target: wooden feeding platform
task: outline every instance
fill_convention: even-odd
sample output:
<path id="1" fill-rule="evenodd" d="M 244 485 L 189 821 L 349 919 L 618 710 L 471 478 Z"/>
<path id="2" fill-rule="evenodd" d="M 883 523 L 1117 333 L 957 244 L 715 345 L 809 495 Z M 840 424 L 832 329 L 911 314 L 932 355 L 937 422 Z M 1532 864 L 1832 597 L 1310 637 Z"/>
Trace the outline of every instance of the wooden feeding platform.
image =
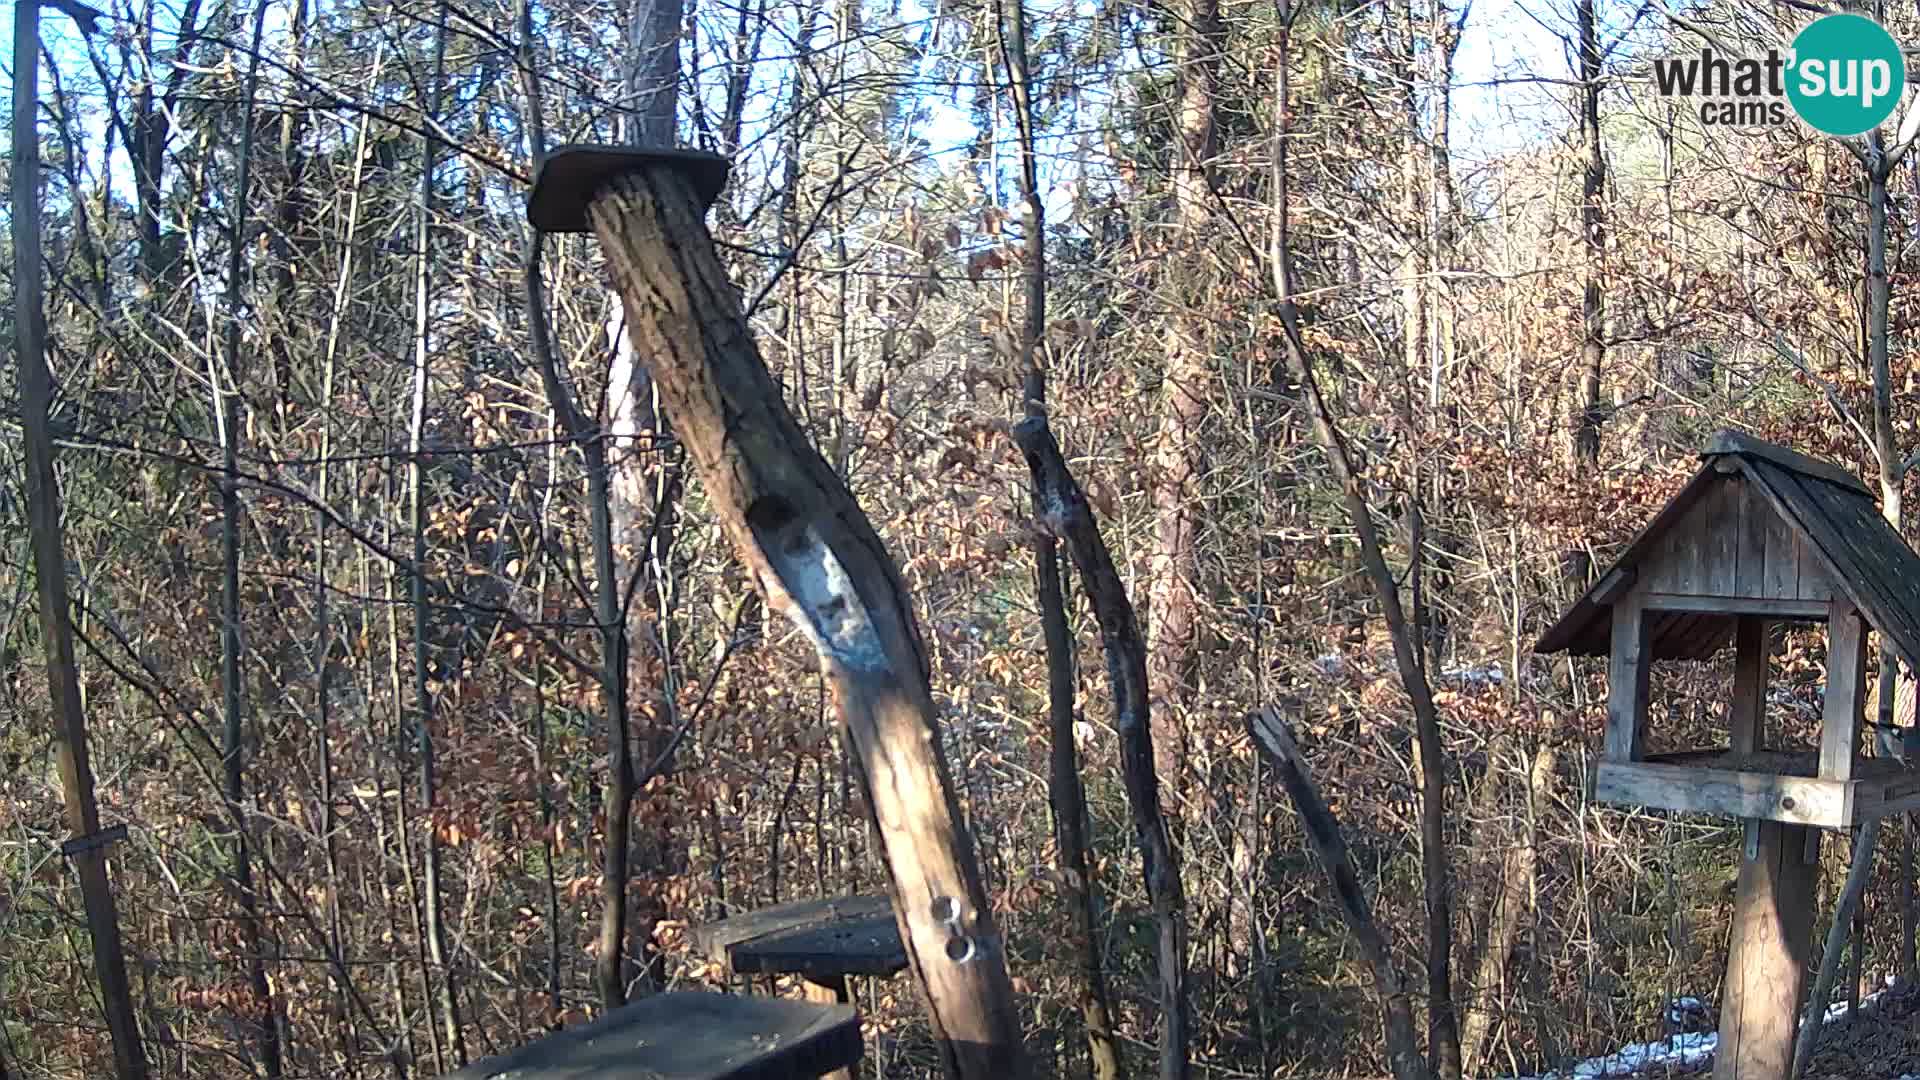
<path id="1" fill-rule="evenodd" d="M 908 960 L 891 903 L 885 896 L 857 895 L 802 901 L 752 911 L 690 929 L 693 946 L 730 975 L 800 975 L 803 997 L 810 1001 L 843 1004 L 849 1002 L 848 976 L 891 976 L 906 968 Z M 832 1073 L 835 1078 L 851 1078 L 851 1071 Z"/>
<path id="2" fill-rule="evenodd" d="M 1596 801 L 1625 805 L 1652 806 L 1832 828 L 1852 822 L 1920 809 L 1920 772 L 1890 758 L 1862 758 L 1855 761 L 1852 780 L 1839 780 L 1820 777 L 1818 752 L 1761 751 L 1739 752 L 1724 748 L 1649 755 L 1641 762 L 1623 763 L 1602 760 L 1597 766 L 1593 790 Z"/>
<path id="3" fill-rule="evenodd" d="M 690 929 L 689 935 L 697 950 L 731 974 L 797 975 L 817 987 L 835 991 L 838 1000 L 845 1001 L 847 976 L 892 976 L 907 967 L 907 958 L 890 901 L 884 896 L 858 895 L 837 898 L 808 900 L 752 911 Z"/>
<path id="4" fill-rule="evenodd" d="M 1727 430 L 1704 448 L 1702 468 L 1636 537 L 1616 563 L 1544 634 L 1535 651 L 1608 657 L 1609 694 L 1603 752 L 1594 772 L 1594 800 L 1618 805 L 1732 815 L 1745 821 L 1745 851 L 1740 866 L 1714 1070 L 1715 1080 L 1781 1080 L 1788 1075 L 1811 929 L 1822 829 L 1844 830 L 1887 814 L 1920 809 L 1920 771 L 1899 760 L 1861 754 L 1868 630 L 1911 668 L 1920 668 L 1920 559 L 1881 515 L 1867 486 L 1827 463 Z M 1651 666 L 1658 661 L 1708 659 L 1731 642 L 1735 670 L 1727 711 L 1728 746 L 1663 754 L 1645 752 Z M 1804 751 L 1769 744 L 1766 717 L 1769 627 L 1783 621 L 1826 624 L 1827 667 L 1818 746 Z"/>
<path id="5" fill-rule="evenodd" d="M 674 992 L 655 995 L 612 1011 L 590 1023 L 554 1033 L 507 1054 L 489 1058 L 447 1075 L 443 1080 L 788 1080 L 822 1076 L 854 1065 L 861 1057 L 863 1045 L 857 1015 L 849 1006 L 699 992 Z"/>

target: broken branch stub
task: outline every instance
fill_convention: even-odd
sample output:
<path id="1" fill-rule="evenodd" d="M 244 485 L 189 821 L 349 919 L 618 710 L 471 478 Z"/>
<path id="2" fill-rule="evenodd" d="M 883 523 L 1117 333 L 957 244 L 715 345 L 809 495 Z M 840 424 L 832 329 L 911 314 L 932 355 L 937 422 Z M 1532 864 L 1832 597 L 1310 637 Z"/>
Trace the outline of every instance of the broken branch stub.
<path id="1" fill-rule="evenodd" d="M 921 983 L 949 1074 L 1003 1080 L 1024 1074 L 1025 1062 L 1005 958 L 940 746 L 924 648 L 894 562 L 844 483 L 806 437 L 756 350 L 735 292 L 704 223 L 705 199 L 683 170 L 667 160 L 646 163 L 599 186 L 586 214 L 607 255 L 636 354 L 647 359 L 673 430 L 695 466 L 733 548 L 776 610 L 812 640 L 855 749 L 892 876 L 895 912 L 912 969 Z"/>

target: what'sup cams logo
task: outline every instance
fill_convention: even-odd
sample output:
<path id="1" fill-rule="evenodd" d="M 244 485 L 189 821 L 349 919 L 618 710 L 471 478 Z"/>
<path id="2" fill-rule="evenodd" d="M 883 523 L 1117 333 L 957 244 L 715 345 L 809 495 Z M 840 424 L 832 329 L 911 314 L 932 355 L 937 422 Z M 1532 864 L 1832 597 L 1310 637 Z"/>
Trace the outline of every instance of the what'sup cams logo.
<path id="1" fill-rule="evenodd" d="M 1705 47 L 1696 55 L 1655 59 L 1654 80 L 1659 96 L 1697 100 L 1696 114 L 1705 126 L 1754 127 L 1787 123 L 1788 108 L 1815 130 L 1838 137 L 1861 135 L 1886 121 L 1898 104 L 1905 90 L 1906 70 L 1898 44 L 1879 23 L 1858 14 L 1825 15 L 1804 27 L 1787 50 L 1770 49 L 1761 57 L 1729 57 Z"/>

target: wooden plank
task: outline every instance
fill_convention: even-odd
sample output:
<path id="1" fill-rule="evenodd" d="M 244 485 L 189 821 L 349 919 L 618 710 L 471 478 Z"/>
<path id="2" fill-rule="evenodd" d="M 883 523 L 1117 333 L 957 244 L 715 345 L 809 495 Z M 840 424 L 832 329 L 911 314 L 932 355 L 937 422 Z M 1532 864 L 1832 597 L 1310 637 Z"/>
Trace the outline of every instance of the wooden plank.
<path id="1" fill-rule="evenodd" d="M 1852 825 L 1855 782 L 1647 762 L 1602 761 L 1596 767 L 1593 799 L 1606 803 L 1700 813 L 1709 813 L 1841 829 Z"/>
<path id="2" fill-rule="evenodd" d="M 1700 526 L 1697 575 L 1692 592 L 1705 595 L 1738 595 L 1738 567 L 1740 528 L 1740 476 L 1726 476 L 1709 490 L 1697 515 Z"/>
<path id="3" fill-rule="evenodd" d="M 1730 749 L 1737 753 L 1751 753 L 1764 746 L 1764 719 L 1768 666 L 1768 623 L 1763 617 L 1746 615 L 1739 617 L 1736 628 L 1736 655 L 1734 681 L 1729 719 Z"/>
<path id="4" fill-rule="evenodd" d="M 489 1058 L 447 1075 L 443 1080 L 666 1080 L 790 1080 L 797 1077 L 813 1077 L 857 1064 L 863 1049 L 857 1012 L 850 1006 L 697 992 L 673 992 L 655 995 L 614 1010 L 593 1022 L 546 1036 L 509 1053 Z"/>
<path id="5" fill-rule="evenodd" d="M 1635 583 L 1637 575 L 1634 567 L 1614 567 L 1594 587 L 1590 597 L 1593 603 L 1601 605 L 1612 605 Z"/>
<path id="6" fill-rule="evenodd" d="M 891 903 L 885 896 L 861 895 L 803 901 L 752 911 L 689 929 L 691 943 L 711 960 L 736 974 L 796 974 L 825 981 L 849 975 L 890 976 L 906 968 L 907 959 Z"/>
<path id="7" fill-rule="evenodd" d="M 1811 845 L 1817 855 L 1819 830 L 1767 821 L 1759 824 L 1756 858 L 1743 861 L 1738 879 L 1714 1070 L 1714 1080 L 1779 1080 L 1788 1076 L 1807 951 L 1810 943 L 1818 860 L 1803 857 Z"/>
<path id="8" fill-rule="evenodd" d="M 1817 601 L 1829 600 L 1842 592 L 1836 589 L 1820 555 L 1804 535 L 1796 537 L 1796 550 L 1799 564 L 1797 592 L 1802 600 Z"/>
<path id="9" fill-rule="evenodd" d="M 1723 481 L 1717 475 L 1685 515 L 1678 519 L 1654 554 L 1643 565 L 1646 590 L 1691 595 L 1703 592 L 1703 566 L 1705 539 L 1709 517 L 1706 511 Z"/>
<path id="10" fill-rule="evenodd" d="M 1829 613 L 1829 602 L 1793 598 L 1729 595 L 1688 595 L 1649 592 L 1641 594 L 1641 605 L 1648 611 L 1681 611 L 1766 616 L 1781 620 L 1824 621 Z"/>
<path id="11" fill-rule="evenodd" d="M 1783 599 L 1798 599 L 1799 556 L 1796 543 L 1796 529 L 1760 491 L 1760 485 L 1756 483 L 1749 488 L 1750 493 L 1755 493 L 1771 512 L 1762 522 L 1766 552 L 1762 571 L 1763 595 Z"/>
<path id="12" fill-rule="evenodd" d="M 1613 607 L 1612 638 L 1609 668 L 1609 698 L 1604 753 L 1608 761 L 1629 762 L 1639 759 L 1648 697 L 1648 680 L 1651 658 L 1648 648 L 1648 628 L 1637 595 L 1629 594 Z"/>
<path id="13" fill-rule="evenodd" d="M 802 983 L 802 996 L 804 1000 L 825 1005 L 847 1004 L 851 1001 L 845 976 L 835 976 L 822 980 L 804 979 Z M 845 1067 L 821 1074 L 821 1080 L 854 1080 L 853 1069 Z"/>
<path id="14" fill-rule="evenodd" d="M 1737 549 L 1737 572 L 1732 595 L 1754 598 L 1776 596 L 1767 587 L 1765 572 L 1769 520 L 1778 517 L 1752 489 L 1752 483 L 1742 473 L 1729 482 L 1735 489 L 1738 520 Z"/>
<path id="15" fill-rule="evenodd" d="M 1865 626 L 1853 604 L 1844 598 L 1832 601 L 1828 625 L 1828 659 L 1820 742 L 1820 777 L 1844 781 L 1852 778 L 1865 689 Z"/>

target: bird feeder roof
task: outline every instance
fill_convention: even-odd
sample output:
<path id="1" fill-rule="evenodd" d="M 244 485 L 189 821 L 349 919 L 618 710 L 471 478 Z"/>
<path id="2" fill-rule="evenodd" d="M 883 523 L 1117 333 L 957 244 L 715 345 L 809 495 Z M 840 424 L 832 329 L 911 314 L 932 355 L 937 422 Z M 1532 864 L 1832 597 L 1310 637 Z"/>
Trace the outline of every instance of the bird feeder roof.
<path id="1" fill-rule="evenodd" d="M 1736 614 L 1756 612 L 1755 602 L 1776 600 L 1798 580 L 1801 598 L 1818 597 L 1820 588 L 1847 598 L 1911 667 L 1920 668 L 1920 558 L 1881 514 L 1869 489 L 1853 475 L 1833 465 L 1730 429 L 1715 433 L 1701 454 L 1703 467 L 1631 542 L 1619 559 L 1536 643 L 1535 652 L 1606 656 L 1610 648 L 1613 603 L 1638 581 L 1689 582 L 1660 587 L 1694 595 L 1685 610 L 1649 611 L 1649 644 L 1655 659 L 1705 659 L 1731 640 Z"/>

